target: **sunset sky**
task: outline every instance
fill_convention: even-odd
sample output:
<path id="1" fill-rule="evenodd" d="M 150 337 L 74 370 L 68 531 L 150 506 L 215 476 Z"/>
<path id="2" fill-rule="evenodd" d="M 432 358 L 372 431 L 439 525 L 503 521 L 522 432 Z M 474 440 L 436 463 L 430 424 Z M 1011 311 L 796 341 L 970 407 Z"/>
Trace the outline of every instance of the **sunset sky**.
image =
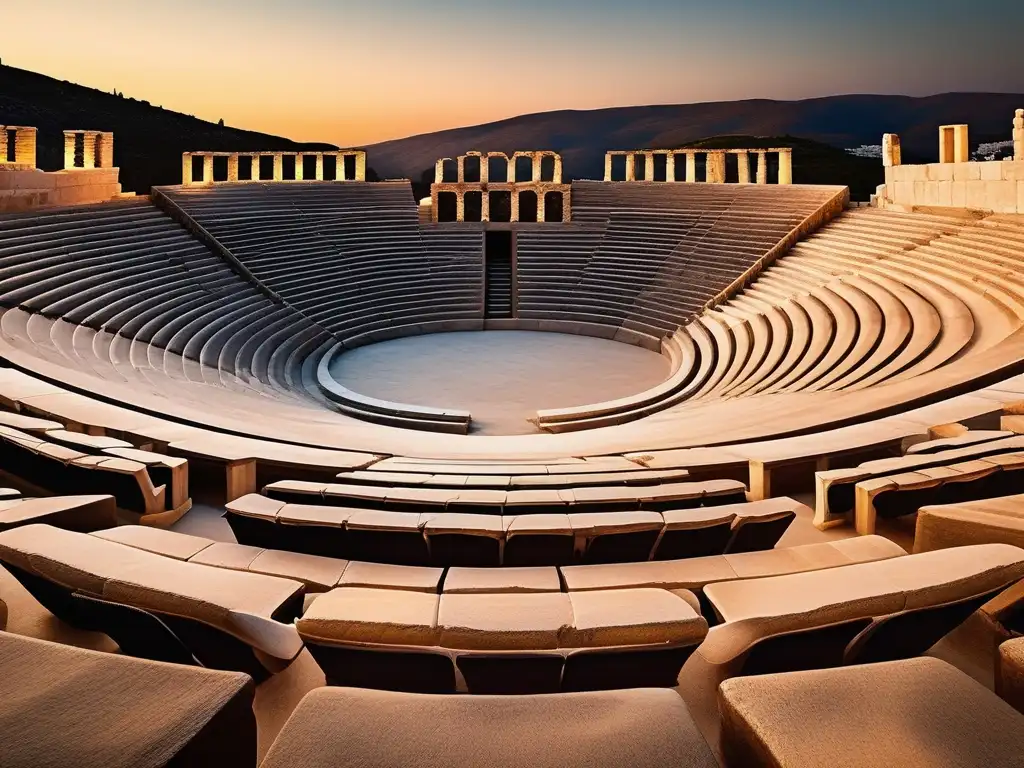
<path id="1" fill-rule="evenodd" d="M 808 0 L 718 0 L 706 4 L 682 0 L 334 0 L 178 0 L 174 2 L 32 0 L 6 11 L 0 49 L 3 63 L 140 99 L 238 127 L 350 146 L 539 111 L 756 98 L 794 99 L 843 93 L 894 93 L 921 95 L 951 91 L 1024 92 L 1024 1 L 964 3 L 960 0 L 861 0 L 845 4 Z"/>

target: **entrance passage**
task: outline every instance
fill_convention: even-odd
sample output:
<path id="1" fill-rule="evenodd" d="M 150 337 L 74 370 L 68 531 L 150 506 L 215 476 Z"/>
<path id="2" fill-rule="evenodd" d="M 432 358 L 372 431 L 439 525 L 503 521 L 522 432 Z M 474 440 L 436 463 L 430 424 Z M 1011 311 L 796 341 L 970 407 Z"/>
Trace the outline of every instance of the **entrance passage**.
<path id="1" fill-rule="evenodd" d="M 486 279 L 485 288 L 485 318 L 508 318 L 512 316 L 512 285 L 513 281 L 512 258 L 512 233 L 508 231 L 486 231 L 485 250 Z"/>

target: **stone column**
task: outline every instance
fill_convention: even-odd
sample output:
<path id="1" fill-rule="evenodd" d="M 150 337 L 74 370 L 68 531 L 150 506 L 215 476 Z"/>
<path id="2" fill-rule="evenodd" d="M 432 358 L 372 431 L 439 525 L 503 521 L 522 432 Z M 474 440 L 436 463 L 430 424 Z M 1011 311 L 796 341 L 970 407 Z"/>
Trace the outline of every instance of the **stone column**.
<path id="1" fill-rule="evenodd" d="M 238 169 L 239 165 L 239 156 L 236 152 L 228 156 L 227 165 L 227 181 L 232 182 L 237 182 L 239 179 Z"/>
<path id="2" fill-rule="evenodd" d="M 315 181 L 323 181 L 324 177 L 324 156 L 322 152 L 318 152 L 315 156 Z"/>
<path id="3" fill-rule="evenodd" d="M 86 130 L 83 134 L 83 168 L 91 169 L 96 167 L 96 160 L 97 136 L 96 132 Z"/>
<path id="4" fill-rule="evenodd" d="M 295 171 L 294 176 L 296 181 L 304 180 L 304 168 L 303 161 L 304 155 L 301 153 L 296 153 L 295 158 Z"/>
<path id="5" fill-rule="evenodd" d="M 432 186 L 431 193 L 431 205 L 432 221 L 437 224 L 438 221 L 438 192 L 436 188 Z"/>
<path id="6" fill-rule="evenodd" d="M 193 184 L 192 169 L 192 155 L 188 152 L 184 152 L 182 156 L 182 185 L 187 186 Z"/>
<path id="7" fill-rule="evenodd" d="M 207 184 L 213 183 L 214 179 L 213 166 L 213 154 L 203 154 L 203 174 L 202 183 Z"/>
<path id="8" fill-rule="evenodd" d="M 510 195 L 510 222 L 519 222 L 519 195 L 518 190 L 513 188 Z"/>
<path id="9" fill-rule="evenodd" d="M 882 158 L 884 167 L 892 167 L 901 165 L 901 146 L 899 136 L 895 134 L 888 133 L 883 135 L 882 140 Z"/>
<path id="10" fill-rule="evenodd" d="M 792 166 L 792 148 L 786 148 L 779 151 L 779 174 L 778 183 L 781 185 L 789 185 L 793 183 Z"/>
<path id="11" fill-rule="evenodd" d="M 750 176 L 749 153 L 746 151 L 741 151 L 736 153 L 737 158 L 738 176 L 738 183 L 743 184 L 750 184 Z"/>
<path id="12" fill-rule="evenodd" d="M 713 183 L 720 184 L 725 182 L 725 153 L 720 151 L 707 152 L 706 161 L 706 169 L 705 178 L 707 183 Z"/>
<path id="13" fill-rule="evenodd" d="M 356 153 L 355 174 L 355 181 L 365 181 L 366 175 L 366 153 L 362 151 Z"/>
<path id="14" fill-rule="evenodd" d="M 252 163 L 251 168 L 250 181 L 255 182 L 260 181 L 261 171 L 261 159 L 262 155 L 258 153 L 254 153 L 252 156 Z"/>
<path id="15" fill-rule="evenodd" d="M 686 177 L 685 181 L 688 183 L 693 183 L 697 182 L 696 175 L 696 154 L 693 152 L 686 152 Z"/>
<path id="16" fill-rule="evenodd" d="M 649 182 L 654 180 L 654 156 L 653 152 L 644 152 L 645 170 L 645 181 Z"/>
<path id="17" fill-rule="evenodd" d="M 457 170 L 457 174 L 456 183 L 463 183 L 465 180 L 465 156 L 459 156 L 456 158 Z"/>
<path id="18" fill-rule="evenodd" d="M 0 125 L 0 164 L 3 164 L 7 162 L 8 145 L 8 135 L 6 126 Z"/>
<path id="19" fill-rule="evenodd" d="M 64 131 L 64 166 L 65 170 L 70 170 L 75 168 L 75 132 L 71 131 Z M 2 160 L 6 160 L 5 156 Z"/>
<path id="20" fill-rule="evenodd" d="M 612 155 L 610 152 L 606 152 L 605 158 L 604 173 L 604 181 L 608 182 L 612 180 Z"/>
<path id="21" fill-rule="evenodd" d="M 1014 157 L 1016 161 L 1024 161 L 1024 109 L 1016 109 L 1013 125 Z"/>
<path id="22" fill-rule="evenodd" d="M 445 158 L 441 158 L 436 161 L 435 166 L 435 183 L 444 183 L 444 164 Z M 342 159 L 340 153 L 337 156 L 339 172 L 336 175 L 338 180 L 342 180 L 344 176 L 343 171 Z"/>
<path id="23" fill-rule="evenodd" d="M 97 162 L 99 167 L 104 168 L 110 168 L 114 167 L 114 136 L 112 132 L 99 132 L 97 140 Z"/>
<path id="24" fill-rule="evenodd" d="M 36 168 L 36 149 L 37 129 L 33 127 L 20 127 L 16 129 L 15 148 L 15 163 L 26 165 Z"/>
<path id="25" fill-rule="evenodd" d="M 675 153 L 670 152 L 666 154 L 666 182 L 675 182 Z"/>
<path id="26" fill-rule="evenodd" d="M 767 184 L 767 151 L 757 151 L 757 158 L 756 183 L 762 185 Z"/>
<path id="27" fill-rule="evenodd" d="M 635 157 L 631 152 L 625 155 L 625 180 L 631 182 L 636 180 L 635 175 Z"/>
<path id="28" fill-rule="evenodd" d="M 563 213 L 562 219 L 563 223 L 568 223 L 571 219 L 571 193 L 570 189 L 565 189 L 563 192 L 562 215 Z"/>
<path id="29" fill-rule="evenodd" d="M 479 177 L 481 185 L 485 185 L 489 183 L 489 162 L 487 156 L 481 153 L 479 157 L 479 164 L 480 172 Z M 486 197 L 486 192 L 484 192 L 483 197 Z"/>
<path id="30" fill-rule="evenodd" d="M 508 158 L 508 164 L 507 177 L 506 181 L 510 184 L 516 183 L 516 158 L 514 155 Z"/>
<path id="31" fill-rule="evenodd" d="M 278 182 L 283 180 L 283 156 L 280 152 L 273 155 L 273 181 Z"/>
<path id="32" fill-rule="evenodd" d="M 481 221 L 485 222 L 490 221 L 489 215 L 489 194 L 486 188 L 481 190 Z"/>
<path id="33" fill-rule="evenodd" d="M 552 156 L 554 161 L 553 172 L 553 183 L 562 184 L 562 160 L 560 155 L 556 154 Z"/>
<path id="34" fill-rule="evenodd" d="M 535 183 L 542 181 L 542 155 L 535 153 L 531 157 L 531 181 Z"/>
<path id="35" fill-rule="evenodd" d="M 456 191 L 456 222 L 464 222 L 465 218 L 465 205 L 464 192 L 460 191 Z"/>

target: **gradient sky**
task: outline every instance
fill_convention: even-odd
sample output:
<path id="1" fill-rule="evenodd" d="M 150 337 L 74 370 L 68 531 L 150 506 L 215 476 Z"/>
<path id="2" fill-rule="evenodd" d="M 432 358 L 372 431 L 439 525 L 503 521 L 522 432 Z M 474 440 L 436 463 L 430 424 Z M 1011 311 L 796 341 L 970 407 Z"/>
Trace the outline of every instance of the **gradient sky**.
<path id="1" fill-rule="evenodd" d="M 822 0 L 718 0 L 698 3 L 687 0 L 291 0 L 185 0 L 154 2 L 134 0 L 32 0 L 6 12 L 0 50 L 4 63 L 129 96 L 238 127 L 349 146 L 553 109 L 764 98 L 793 99 L 844 93 L 893 93 L 921 95 L 951 91 L 1024 92 L 1023 0 L 966 3 L 961 0 L 861 0 L 839 3 Z"/>

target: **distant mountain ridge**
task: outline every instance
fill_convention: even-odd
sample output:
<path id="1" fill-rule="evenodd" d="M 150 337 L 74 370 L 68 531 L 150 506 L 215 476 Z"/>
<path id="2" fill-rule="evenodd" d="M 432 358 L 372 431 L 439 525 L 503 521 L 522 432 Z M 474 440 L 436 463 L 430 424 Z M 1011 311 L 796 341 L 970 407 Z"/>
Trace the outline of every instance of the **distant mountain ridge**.
<path id="1" fill-rule="evenodd" d="M 904 154 L 932 161 L 937 155 L 937 127 L 942 124 L 969 123 L 972 144 L 1010 138 L 1014 109 L 1024 107 L 1024 94 L 949 93 L 926 97 L 867 95 L 844 95 L 796 101 L 751 100 L 680 105 L 626 107 L 581 111 L 566 110 L 526 115 L 481 125 L 440 131 L 371 145 L 367 148 L 376 171 L 382 176 L 417 178 L 440 157 L 451 157 L 470 150 L 509 151 L 516 149 L 551 149 L 562 153 L 566 175 L 572 178 L 600 178 L 603 173 L 603 155 L 606 150 L 679 147 L 705 138 L 725 135 L 796 136 L 843 148 L 880 144 L 882 133 L 893 132 L 900 134 Z"/>
<path id="2" fill-rule="evenodd" d="M 450 157 L 472 150 L 554 149 L 563 155 L 566 178 L 601 178 L 605 150 L 679 147 L 713 137 L 781 137 L 787 146 L 795 146 L 795 180 L 822 183 L 846 183 L 867 189 L 873 182 L 878 160 L 849 165 L 841 152 L 829 153 L 822 144 L 843 148 L 879 144 L 883 132 L 897 132 L 901 137 L 905 160 L 932 160 L 937 154 L 937 127 L 941 124 L 970 123 L 972 144 L 1010 139 L 1013 110 L 1024 106 L 1024 94 L 951 93 L 927 97 L 852 95 L 793 101 L 751 100 L 680 105 L 625 107 L 584 111 L 566 110 L 526 115 L 481 125 L 450 129 L 371 145 L 368 149 L 368 177 L 411 178 L 417 185 L 439 157 Z M 152 185 L 180 183 L 182 151 L 333 149 L 331 143 L 297 143 L 282 137 L 223 126 L 136 100 L 8 66 L 0 66 L 0 125 L 32 125 L 39 128 L 39 166 L 49 171 L 63 167 L 62 129 L 112 130 L 115 134 L 115 162 L 120 166 L 122 185 L 127 190 L 146 193 Z M 801 162 L 800 154 L 813 153 L 812 163 Z"/>

